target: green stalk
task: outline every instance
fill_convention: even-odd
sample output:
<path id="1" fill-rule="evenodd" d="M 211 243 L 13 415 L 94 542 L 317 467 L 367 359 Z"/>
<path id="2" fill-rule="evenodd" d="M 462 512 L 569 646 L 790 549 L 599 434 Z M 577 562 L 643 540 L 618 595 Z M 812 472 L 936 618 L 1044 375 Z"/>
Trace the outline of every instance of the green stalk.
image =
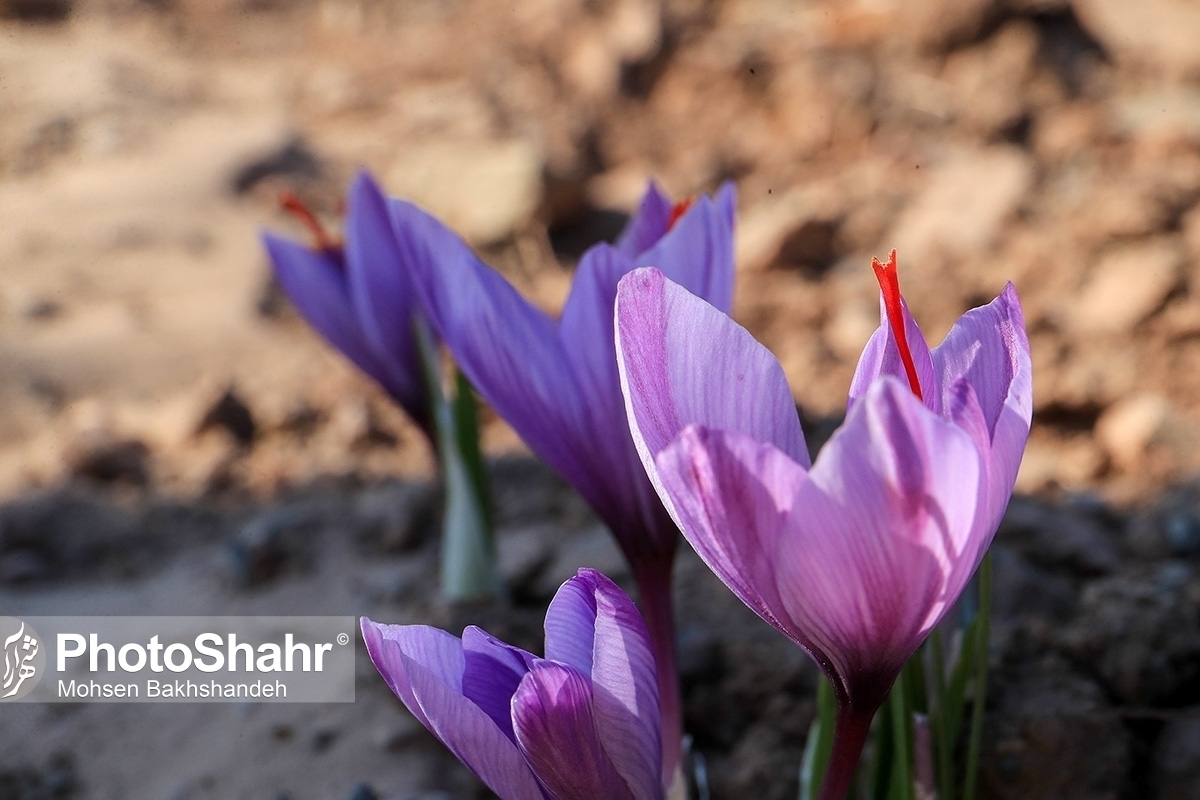
<path id="1" fill-rule="evenodd" d="M 800 800 L 813 800 L 819 787 L 823 781 L 832 751 L 833 737 L 836 715 L 836 701 L 832 687 L 823 674 L 818 677 L 816 714 L 809 730 L 801 763 L 800 782 Z"/>
<path id="2" fill-rule="evenodd" d="M 929 707 L 931 731 L 936 749 L 936 765 L 939 800 L 953 800 L 953 747 L 947 712 L 947 698 L 945 674 L 945 657 L 940 627 L 935 627 L 928 641 L 929 646 L 934 700 Z"/>
<path id="3" fill-rule="evenodd" d="M 501 584 L 496 569 L 495 546 L 490 517 L 487 488 L 479 439 L 479 431 L 474 394 L 462 373 L 456 370 L 456 393 L 453 401 L 442 390 L 437 348 L 426 324 L 417 320 L 415 326 L 427 389 L 430 394 L 440 469 L 445 493 L 441 566 L 442 593 L 450 600 L 456 602 L 499 595 Z"/>
<path id="4" fill-rule="evenodd" d="M 892 713 L 893 741 L 893 774 L 896 800 L 912 800 L 912 714 L 903 672 L 893 687 L 889 697 Z"/>
<path id="5" fill-rule="evenodd" d="M 979 588 L 980 603 L 979 624 L 976 634 L 974 690 L 971 725 L 963 795 L 964 800 L 974 800 L 977 791 L 979 759 L 982 739 L 983 720 L 986 697 L 989 660 L 990 620 L 992 581 L 992 562 L 990 552 L 983 559 L 979 572 L 980 579 Z"/>

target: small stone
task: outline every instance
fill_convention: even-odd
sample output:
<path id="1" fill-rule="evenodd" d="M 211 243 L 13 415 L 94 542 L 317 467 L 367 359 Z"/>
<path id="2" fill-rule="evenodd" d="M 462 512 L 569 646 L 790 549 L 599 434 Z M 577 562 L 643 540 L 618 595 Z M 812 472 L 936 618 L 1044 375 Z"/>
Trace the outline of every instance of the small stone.
<path id="1" fill-rule="evenodd" d="M 338 737 L 338 731 L 327 728 L 317 730 L 313 733 L 310 739 L 310 746 L 314 753 L 322 753 L 328 750 L 334 743 Z"/>
<path id="2" fill-rule="evenodd" d="M 1167 723 L 1160 734 L 1153 755 L 1153 782 L 1157 789 L 1157 797 L 1163 800 L 1200 800 L 1200 708 L 1194 707 L 1183 712 L 1191 718 L 1178 719 Z"/>
<path id="3" fill-rule="evenodd" d="M 1102 333 L 1117 335 L 1129 334 L 1136 325 L 1160 309 L 1170 293 L 1179 285 L 1182 254 L 1179 244 L 1172 238 L 1159 238 L 1150 241 L 1121 246 L 1105 254 L 1089 273 L 1081 292 L 1070 300 L 1070 318 L 1074 331 L 1083 335 Z"/>
<path id="4" fill-rule="evenodd" d="M 1167 427 L 1171 411 L 1168 401 L 1159 395 L 1140 395 L 1120 401 L 1106 409 L 1096 422 L 1095 429 L 1096 438 L 1116 465 L 1126 470 L 1136 469 L 1144 460 L 1147 450 L 1163 433 Z"/>
<path id="5" fill-rule="evenodd" d="M 1095 673 L 1121 702 L 1133 705 L 1170 705 L 1187 696 L 1200 678 L 1200 633 L 1194 622 L 1200 614 L 1200 586 L 1191 567 L 1181 562 L 1169 562 L 1165 570 L 1160 566 L 1138 569 L 1087 583 L 1082 593 L 1079 616 L 1061 632 L 1061 647 L 1081 664 L 1091 665 Z"/>
<path id="6" fill-rule="evenodd" d="M 1172 515 L 1167 519 L 1165 527 L 1165 534 L 1167 541 L 1176 553 L 1183 555 L 1192 555 L 1200 551 L 1200 522 L 1192 513 L 1177 513 Z"/>
<path id="7" fill-rule="evenodd" d="M 1110 124 L 1118 133 L 1129 136 L 1150 137 L 1167 140 L 1176 139 L 1193 142 L 1200 142 L 1200 89 L 1180 86 L 1169 86 L 1116 99 L 1112 104 Z"/>
<path id="8" fill-rule="evenodd" d="M 197 427 L 197 434 L 214 429 L 223 429 L 242 445 L 250 445 L 256 436 L 257 427 L 253 415 L 244 400 L 230 387 L 214 402 L 204 414 Z"/>
<path id="9" fill-rule="evenodd" d="M 990 549 L 993 562 L 993 612 L 997 617 L 1014 619 L 1041 616 L 1053 619 L 1065 619 L 1075 607 L 1075 590 L 1069 581 L 1050 572 L 1034 566 L 1005 546 L 994 544 Z"/>
<path id="10" fill-rule="evenodd" d="M 679 630 L 677 650 L 677 668 L 681 681 L 686 682 L 711 680 L 720 674 L 722 667 L 722 647 L 713 632 L 706 627 L 697 625 L 685 625 Z"/>
<path id="11" fill-rule="evenodd" d="M 502 530 L 497 533 L 497 565 L 502 581 L 518 599 L 531 596 L 538 578 L 555 556 L 557 542 L 563 537 L 561 527 L 550 523 L 516 529 Z"/>
<path id="12" fill-rule="evenodd" d="M 1002 227 L 1017 210 L 1033 181 L 1033 162 L 1022 151 L 1005 145 L 959 153 L 936 167 L 928 183 L 902 214 L 889 238 L 907 263 L 921 263 L 938 258 L 960 258 L 980 253 L 993 246 Z"/>
<path id="13" fill-rule="evenodd" d="M 402 752 L 408 744 L 425 732 L 424 728 L 412 715 L 405 714 L 396 716 L 399 721 L 379 730 L 375 739 L 376 745 L 382 750 L 393 753 Z"/>
<path id="14" fill-rule="evenodd" d="M 354 517 L 358 530 L 357 541 L 369 552 L 394 553 L 411 552 L 425 543 L 437 532 L 440 515 L 441 490 L 436 483 L 394 482 L 368 488 L 359 495 L 355 503 Z"/>
<path id="15" fill-rule="evenodd" d="M 360 783 L 353 789 L 347 800 L 379 800 L 379 796 L 369 784 L 365 783 Z"/>
<path id="16" fill-rule="evenodd" d="M 998 800 L 1057 800 L 1067 797 L 1083 800 L 1113 800 L 1117 795 L 1113 788 L 1124 784 L 1132 757 L 1132 740 L 1120 716 L 1104 713 L 1105 698 L 1100 688 L 1057 658 L 1047 658 L 1033 664 L 1023 663 L 1016 675 L 1001 675 L 994 690 L 989 682 L 989 701 L 995 704 L 985 717 L 980 781 L 981 795 Z"/>
<path id="17" fill-rule="evenodd" d="M 242 525 L 236 536 L 226 542 L 226 561 L 230 577 L 235 585 L 245 589 L 258 586 L 273 580 L 290 569 L 300 569 L 307 566 L 310 556 L 308 540 L 313 529 L 322 524 L 323 516 L 318 508 L 304 505 L 281 506 L 264 512 Z"/>
<path id="18" fill-rule="evenodd" d="M 1067 507 L 1054 507 L 1029 498 L 1013 497 L 997 532 L 997 540 L 1016 551 L 1033 564 L 1049 569 L 1067 569 L 1082 575 L 1100 575 L 1115 571 L 1122 561 L 1115 533 L 1101 515 Z"/>
<path id="19" fill-rule="evenodd" d="M 560 544 L 552 561 L 540 574 L 533 587 L 538 597 L 550 597 L 568 579 L 574 576 L 581 567 L 589 567 L 597 570 L 618 582 L 629 576 L 629 568 L 612 535 L 605 527 L 597 525 L 564 539 Z"/>
<path id="20" fill-rule="evenodd" d="M 1030 77 L 1039 46 L 1038 31 L 1032 23 L 1022 20 L 1007 25 L 980 45 L 953 54 L 948 58 L 941 77 L 952 87 L 956 117 L 971 128 L 986 134 L 1003 134 L 1014 129 L 1028 113 L 1025 86 Z"/>
<path id="21" fill-rule="evenodd" d="M 150 475 L 150 450 L 142 441 L 135 439 L 102 440 L 87 446 L 72 459 L 71 474 L 103 483 L 126 483 L 139 486 L 147 485 Z"/>
<path id="22" fill-rule="evenodd" d="M 272 151 L 238 167 L 230 179 L 230 188 L 237 194 L 244 194 L 249 192 L 265 179 L 282 176 L 287 178 L 311 181 L 321 176 L 320 161 L 301 138 L 294 138 Z"/>
<path id="23" fill-rule="evenodd" d="M 1200 6 L 1185 0 L 1143 0 L 1132 4 L 1124 0 L 1073 0 L 1072 5 L 1081 25 L 1121 62 L 1152 67 L 1168 77 L 1177 78 L 1200 75 L 1200 50 L 1195 47 L 1195 35 L 1200 29 Z"/>
<path id="24" fill-rule="evenodd" d="M 73 3 L 69 0 L 0 0 L 0 18 L 42 23 L 61 22 L 69 18 Z"/>
<path id="25" fill-rule="evenodd" d="M 425 208 L 470 242 L 480 245 L 496 243 L 508 237 L 521 225 L 530 219 L 540 203 L 542 188 L 542 156 L 534 146 L 522 140 L 494 141 L 443 141 L 408 144 L 387 172 L 386 184 L 390 194 L 409 200 Z"/>
<path id="26" fill-rule="evenodd" d="M 812 252 L 812 237 L 808 234 L 798 234 L 807 226 L 831 225 L 836 216 L 835 200 L 828 188 L 817 185 L 797 188 L 760 201 L 739 216 L 736 243 L 736 261 L 741 269 L 757 270 L 786 259 L 783 255 L 796 255 L 786 251 L 786 243 L 797 236 L 809 246 L 806 255 Z M 829 245 L 818 253 L 824 262 L 830 257 L 828 251 L 833 245 L 832 236 Z"/>
<path id="27" fill-rule="evenodd" d="M 807 220 L 789 233 L 780 245 L 777 260 L 783 264 L 799 269 L 807 274 L 819 276 L 829 269 L 838 258 L 838 221 L 818 218 Z"/>
<path id="28" fill-rule="evenodd" d="M 918 2 L 907 2 L 897 4 L 893 22 L 895 35 L 914 46 L 931 51 L 941 51 L 976 38 L 997 12 L 999 3 L 994 0 L 922 0 Z"/>
<path id="29" fill-rule="evenodd" d="M 42 555 L 31 550 L 16 550 L 11 552 L 6 552 L 0 555 L 0 584 L 9 585 L 29 583 L 47 579 L 53 575 L 53 569 Z"/>

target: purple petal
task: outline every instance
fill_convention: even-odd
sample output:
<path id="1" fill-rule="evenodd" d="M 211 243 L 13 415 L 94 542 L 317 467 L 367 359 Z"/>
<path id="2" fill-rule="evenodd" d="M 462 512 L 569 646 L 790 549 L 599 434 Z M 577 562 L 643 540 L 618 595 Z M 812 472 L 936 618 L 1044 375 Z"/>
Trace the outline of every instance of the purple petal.
<path id="1" fill-rule="evenodd" d="M 619 284 L 616 315 L 618 362 L 629 424 L 643 464 L 669 509 L 654 458 L 689 424 L 740 432 L 760 441 L 773 443 L 803 468 L 810 463 L 795 405 L 779 362 L 741 326 L 717 309 L 673 283 L 657 270 L 641 268 L 626 276 Z"/>
<path id="2" fill-rule="evenodd" d="M 1032 406 L 1030 387 L 1031 365 L 1029 344 L 1025 330 L 1022 310 L 1013 285 L 1009 283 L 1002 294 L 987 305 L 969 311 L 958 320 L 945 339 L 932 353 L 932 361 L 945 391 L 960 377 L 970 383 L 978 399 L 990 432 L 994 431 L 1003 407 L 1008 403 L 1023 416 L 1031 416 Z"/>
<path id="3" fill-rule="evenodd" d="M 531 654 L 503 642 L 474 626 L 470 626 L 464 631 L 462 645 L 465 661 L 461 683 L 461 690 L 464 696 L 487 714 L 506 735 L 515 742 L 511 720 L 511 700 L 521 680 L 531 667 L 534 658 Z"/>
<path id="4" fill-rule="evenodd" d="M 465 660 L 461 643 L 454 637 L 442 631 L 424 626 L 381 625 L 363 617 L 362 630 L 371 660 L 393 691 L 419 720 L 494 792 L 506 800 L 545 800 L 545 796 L 524 757 L 517 747 L 486 713 L 461 694 L 462 676 Z"/>
<path id="5" fill-rule="evenodd" d="M 653 266 L 662 271 L 667 277 L 727 314 L 731 311 L 734 276 L 733 249 L 733 231 L 736 194 L 732 184 L 725 184 L 716 198 L 701 197 L 652 248 L 640 254 L 636 259 L 637 266 Z"/>
<path id="6" fill-rule="evenodd" d="M 417 296 L 410 279 L 408 267 L 397 245 L 388 214 L 386 200 L 377 186 L 366 172 L 360 172 L 353 181 L 348 196 L 349 203 L 345 224 L 345 262 L 349 291 L 363 335 L 387 367 L 393 393 L 414 419 L 421 421 L 429 418 L 428 401 L 411 318 L 417 309 Z"/>
<path id="7" fill-rule="evenodd" d="M 953 423 L 929 412 L 900 380 L 885 376 L 869 389 L 822 452 L 783 523 L 788 533 L 780 538 L 777 565 L 779 591 L 791 619 L 833 660 L 851 695 L 886 691 L 907 659 L 960 594 L 974 566 L 975 557 L 991 533 L 976 526 L 985 468 L 971 435 Z M 883 693 L 865 702 L 883 700 Z"/>
<path id="8" fill-rule="evenodd" d="M 409 203 L 393 200 L 388 205 L 401 249 L 413 269 L 413 279 L 428 318 L 476 389 L 542 459 L 582 491 L 587 480 L 580 463 L 589 448 L 575 439 L 586 434 L 586 408 L 554 321 L 524 300 L 505 278 L 477 260 L 466 244 L 432 217 Z"/>
<path id="9" fill-rule="evenodd" d="M 677 535 L 641 466 L 627 423 L 617 367 L 615 345 L 612 332 L 615 297 L 619 278 L 632 268 L 632 262 L 616 249 L 603 244 L 588 250 L 578 266 L 572 288 L 559 325 L 559 335 L 581 394 L 581 411 L 584 415 L 576 442 L 580 457 L 571 482 L 592 504 L 614 532 L 627 556 L 636 564 L 653 555 L 673 553 Z M 612 432 L 602 436 L 592 435 L 597 431 Z"/>
<path id="10" fill-rule="evenodd" d="M 661 792 L 663 780 L 662 722 L 655 662 L 648 632 L 640 614 L 630 598 L 607 577 L 593 570 L 585 569 L 574 579 L 591 583 L 596 606 L 594 651 L 591 677 L 597 733 L 615 767 L 637 797 L 655 797 Z"/>
<path id="11" fill-rule="evenodd" d="M 579 574 L 563 583 L 550 603 L 545 616 L 545 659 L 572 666 L 586 676 L 592 673 L 593 654 L 595 646 L 597 609 L 594 578 L 580 570 Z"/>
<path id="12" fill-rule="evenodd" d="M 908 380 L 899 349 L 887 318 L 885 305 L 881 296 L 881 324 L 869 340 L 861 356 L 849 389 L 849 407 L 861 397 L 880 376 L 889 375 L 900 379 L 907 384 Z M 943 389 L 939 375 L 935 370 L 927 342 L 909 311 L 906 303 L 901 297 L 901 309 L 904 320 L 906 337 L 920 384 L 925 405 L 940 414 Z"/>
<path id="13" fill-rule="evenodd" d="M 442 630 L 426 626 L 409 626 L 380 624 L 363 617 L 361 627 L 367 650 L 372 662 L 390 688 L 425 726 L 432 731 L 432 725 L 414 695 L 401 655 L 406 651 L 419 654 L 426 667 L 433 670 L 451 689 L 460 690 L 462 672 L 465 663 L 461 643 L 457 638 Z"/>
<path id="14" fill-rule="evenodd" d="M 559 336 L 573 366 L 582 393 L 598 404 L 610 406 L 617 415 L 603 414 L 604 422 L 620 421 L 624 415 L 618 391 L 619 381 L 613 336 L 604 334 L 611 330 L 618 280 L 633 268 L 633 262 L 617 249 L 605 244 L 588 249 L 576 269 L 571 290 L 559 323 Z"/>
<path id="15" fill-rule="evenodd" d="M 360 369 L 391 392 L 390 373 L 365 339 L 353 310 L 341 257 L 315 251 L 291 241 L 264 232 L 263 238 L 276 278 L 293 304 L 310 325 Z"/>
<path id="16" fill-rule="evenodd" d="M 748 606 L 769 623 L 821 660 L 804 630 L 792 624 L 776 587 L 777 554 L 784 516 L 792 509 L 794 498 L 809 477 L 805 468 L 773 445 L 757 441 L 743 433 L 689 425 L 674 442 L 658 455 L 656 463 L 666 496 L 674 509 L 685 537 L 708 566 Z"/>
<path id="17" fill-rule="evenodd" d="M 518 744 L 547 791 L 557 800 L 587 800 L 594 798 L 621 800 L 661 797 L 661 793 L 636 795 L 618 773 L 600 741 L 593 712 L 591 688 L 585 676 L 570 667 L 550 662 L 538 662 L 522 681 L 513 700 L 512 713 Z"/>
<path id="18" fill-rule="evenodd" d="M 988 508 L 984 527 L 995 529 L 1011 495 L 1029 432 L 1032 413 L 1031 356 L 1020 301 L 1010 282 L 1001 294 L 987 305 L 967 312 L 958 320 L 945 339 L 932 353 L 933 363 L 947 392 L 960 382 L 969 384 L 978 401 L 986 434 L 990 441 L 988 465 Z"/>
<path id="19" fill-rule="evenodd" d="M 615 246 L 626 255 L 631 258 L 650 248 L 667 232 L 673 207 L 672 201 L 663 194 L 652 180 L 637 210 L 618 239 Z"/>

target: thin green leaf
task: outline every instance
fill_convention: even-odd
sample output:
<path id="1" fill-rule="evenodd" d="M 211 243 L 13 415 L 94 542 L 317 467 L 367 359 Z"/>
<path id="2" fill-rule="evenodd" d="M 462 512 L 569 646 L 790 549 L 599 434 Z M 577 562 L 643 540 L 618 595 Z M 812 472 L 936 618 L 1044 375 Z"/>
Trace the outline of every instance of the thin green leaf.
<path id="1" fill-rule="evenodd" d="M 986 701 L 990 624 L 992 580 L 992 566 L 990 552 L 984 558 L 979 571 L 979 593 L 980 601 L 975 658 L 975 668 L 972 716 L 963 794 L 964 800 L 974 800 L 977 791 L 979 760 L 982 739 L 983 719 Z"/>
<path id="2" fill-rule="evenodd" d="M 800 800 L 813 800 L 822 783 L 832 752 L 833 738 L 836 716 L 836 702 L 832 687 L 823 675 L 818 678 L 816 715 L 809 731 L 801 763 L 800 778 Z"/>

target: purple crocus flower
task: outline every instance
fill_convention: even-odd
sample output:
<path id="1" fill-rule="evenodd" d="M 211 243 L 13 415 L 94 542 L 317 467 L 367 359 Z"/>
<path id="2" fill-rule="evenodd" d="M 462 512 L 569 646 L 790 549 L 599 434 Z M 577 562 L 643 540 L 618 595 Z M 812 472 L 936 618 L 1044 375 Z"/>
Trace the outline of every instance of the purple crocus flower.
<path id="1" fill-rule="evenodd" d="M 370 176 L 362 171 L 355 176 L 348 193 L 343 246 L 328 236 L 308 210 L 294 200 L 286 204 L 312 229 L 317 246 L 311 248 L 266 232 L 263 237 L 277 280 L 303 317 L 362 371 L 378 382 L 423 430 L 431 442 L 435 442 L 430 399 L 423 378 L 414 325 L 418 299 L 407 270 L 403 268 L 401 254 L 391 226 L 385 197 Z"/>
<path id="2" fill-rule="evenodd" d="M 868 343 L 853 379 L 846 421 L 811 464 L 786 378 L 777 360 L 741 326 L 653 269 L 640 269 L 623 279 L 618 291 L 616 323 L 620 369 L 631 429 L 647 472 L 671 514 L 701 557 L 744 603 L 810 654 L 828 677 L 839 702 L 834 754 L 820 797 L 843 797 L 873 716 L 907 660 L 960 595 L 990 543 L 1012 491 L 1031 421 L 1031 360 L 1020 304 L 1011 283 L 992 303 L 961 316 L 942 344 L 931 351 L 900 298 L 893 255 L 888 266 L 876 265 L 884 295 L 884 321 Z"/>
<path id="3" fill-rule="evenodd" d="M 585 568 L 562 585 L 549 607 L 545 621 L 545 659 L 506 644 L 473 626 L 466 629 L 461 640 L 439 629 L 418 625 L 383 625 L 363 617 L 362 632 L 373 664 L 409 710 L 502 800 L 595 800 L 660 800 L 665 796 L 661 776 L 661 723 L 653 658 L 646 628 L 633 603 L 619 587 L 599 572 Z"/>
<path id="4" fill-rule="evenodd" d="M 391 203 L 392 221 L 428 318 L 476 389 L 538 455 L 580 492 L 611 530 L 631 565 L 654 646 L 659 673 L 665 736 L 664 768 L 673 772 L 680 759 L 680 717 L 669 584 L 679 533 L 648 481 L 629 432 L 620 391 L 612 324 L 618 279 L 638 266 L 653 265 L 724 312 L 730 308 L 733 282 L 732 230 L 735 198 L 732 186 L 725 186 L 717 196 L 674 206 L 652 185 L 616 246 L 599 245 L 586 251 L 577 267 L 571 292 L 558 322 L 524 300 L 506 279 L 479 261 L 462 240 L 417 206 L 397 201 Z"/>

